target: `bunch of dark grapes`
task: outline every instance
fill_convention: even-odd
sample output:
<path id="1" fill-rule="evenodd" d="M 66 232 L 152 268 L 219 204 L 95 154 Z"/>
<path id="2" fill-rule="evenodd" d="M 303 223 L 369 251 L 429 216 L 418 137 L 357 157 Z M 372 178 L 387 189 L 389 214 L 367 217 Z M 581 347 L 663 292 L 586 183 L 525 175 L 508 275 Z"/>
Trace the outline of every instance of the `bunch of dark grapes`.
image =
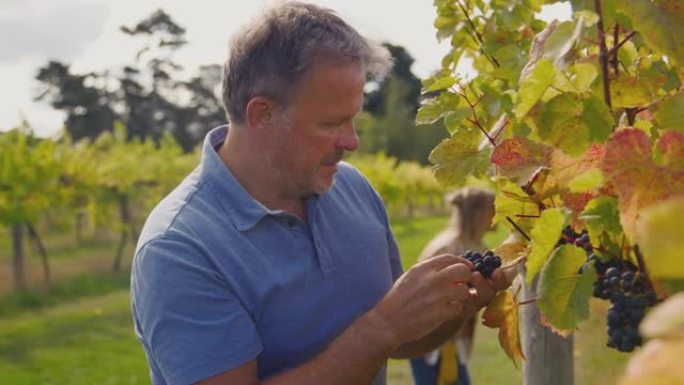
<path id="1" fill-rule="evenodd" d="M 557 244 L 559 246 L 566 244 L 571 244 L 581 248 L 589 255 L 593 250 L 587 230 L 584 230 L 580 233 L 576 233 L 570 226 L 566 226 L 563 230 L 560 238 Z"/>
<path id="2" fill-rule="evenodd" d="M 612 306 L 607 311 L 607 323 L 609 339 L 607 345 L 623 352 L 632 352 L 636 346 L 641 345 L 642 339 L 638 331 L 638 326 L 645 314 L 646 309 L 656 303 L 657 296 L 645 278 L 631 262 L 615 259 L 603 262 L 595 258 L 594 265 L 599 278 L 594 285 L 594 296 L 611 302 Z"/>
<path id="3" fill-rule="evenodd" d="M 645 314 L 646 308 L 653 305 L 657 301 L 657 297 L 647 280 L 638 270 L 634 264 L 628 261 L 614 258 L 604 262 L 596 255 L 586 230 L 578 234 L 569 226 L 562 230 L 562 233 L 557 245 L 571 244 L 584 250 L 588 256 L 587 261 L 580 269 L 580 274 L 593 265 L 597 273 L 598 278 L 594 285 L 593 297 L 611 301 L 612 306 L 607 311 L 607 329 L 608 339 L 607 346 L 614 348 L 622 352 L 631 352 L 643 342 L 638 330 L 638 326 Z"/>
<path id="4" fill-rule="evenodd" d="M 466 250 L 464 253 L 464 257 L 474 265 L 474 270 L 479 272 L 486 278 L 490 278 L 494 270 L 498 268 L 502 265 L 502 261 L 500 257 L 495 255 L 492 250 L 488 250 L 483 253 L 482 254 L 476 251 L 470 250 Z"/>

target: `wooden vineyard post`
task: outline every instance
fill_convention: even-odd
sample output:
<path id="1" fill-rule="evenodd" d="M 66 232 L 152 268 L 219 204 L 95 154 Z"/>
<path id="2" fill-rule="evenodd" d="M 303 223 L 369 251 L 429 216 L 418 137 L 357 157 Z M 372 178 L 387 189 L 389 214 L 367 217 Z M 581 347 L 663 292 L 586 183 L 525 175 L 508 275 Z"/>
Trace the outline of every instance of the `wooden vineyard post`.
<path id="1" fill-rule="evenodd" d="M 523 385 L 573 385 L 574 379 L 573 336 L 564 338 L 542 325 L 540 318 L 541 314 L 538 305 L 534 302 L 519 307 L 522 330 L 522 348 L 526 358 L 523 364 Z M 521 298 L 533 298 L 537 297 L 536 291 L 537 279 L 535 279 L 531 288 L 524 283 Z"/>

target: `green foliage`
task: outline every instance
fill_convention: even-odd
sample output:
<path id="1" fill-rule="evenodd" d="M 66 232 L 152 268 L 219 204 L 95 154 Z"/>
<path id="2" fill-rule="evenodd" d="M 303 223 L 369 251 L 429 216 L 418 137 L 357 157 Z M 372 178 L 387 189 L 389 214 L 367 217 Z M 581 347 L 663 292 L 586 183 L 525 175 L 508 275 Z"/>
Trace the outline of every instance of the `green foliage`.
<path id="1" fill-rule="evenodd" d="M 589 301 L 592 295 L 593 283 L 596 279 L 596 270 L 587 268 L 583 273 L 579 273 L 580 267 L 586 262 L 586 255 L 580 248 L 570 245 L 565 245 L 556 249 L 541 273 L 539 283 L 539 307 L 553 327 L 562 331 L 573 331 L 580 322 L 588 318 L 589 314 Z"/>
<path id="2" fill-rule="evenodd" d="M 527 262 L 527 281 L 530 285 L 533 279 L 536 275 L 546 263 L 549 256 L 556 246 L 562 230 L 565 226 L 567 219 L 567 215 L 560 209 L 554 208 L 543 211 L 539 219 L 535 221 L 534 227 L 531 232 L 531 250 Z"/>
<path id="3" fill-rule="evenodd" d="M 528 282 L 540 273 L 541 310 L 552 327 L 562 331 L 573 330 L 587 315 L 587 303 L 595 276 L 577 273 L 588 256 L 579 248 L 557 245 L 562 227 L 569 224 L 577 231 L 587 229 L 595 253 L 600 259 L 617 258 L 646 266 L 651 279 L 684 277 L 680 266 L 681 247 L 675 234 L 682 226 L 675 218 L 684 217 L 684 207 L 679 203 L 684 196 L 684 124 L 682 86 L 684 75 L 684 8 L 679 0 L 572 0 L 572 21 L 546 23 L 538 19 L 539 7 L 556 1 L 480 1 L 437 0 L 437 38 L 451 41 L 450 51 L 443 57 L 441 70 L 423 83 L 434 97 L 425 101 L 416 118 L 419 123 L 442 122 L 451 137 L 436 147 L 431 155 L 439 182 L 456 186 L 475 182 L 493 185 L 497 190 L 495 222 L 510 226 L 510 230 L 532 241 L 526 251 Z M 465 81 L 455 71 L 464 58 L 473 61 L 477 76 Z"/>
<path id="4" fill-rule="evenodd" d="M 442 211 L 444 190 L 436 180 L 429 168 L 423 166 L 416 162 L 403 161 L 399 162 L 396 158 L 390 157 L 382 153 L 373 155 L 357 154 L 346 159 L 361 171 L 381 197 L 391 215 L 398 216 L 406 215 L 411 216 L 420 212 L 437 212 Z"/>

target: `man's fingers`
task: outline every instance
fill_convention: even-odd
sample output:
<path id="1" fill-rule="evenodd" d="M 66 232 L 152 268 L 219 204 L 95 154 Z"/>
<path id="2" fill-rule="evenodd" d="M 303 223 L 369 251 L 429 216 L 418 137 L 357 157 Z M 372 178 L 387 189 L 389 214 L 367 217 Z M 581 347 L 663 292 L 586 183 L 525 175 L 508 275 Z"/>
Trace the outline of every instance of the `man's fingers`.
<path id="1" fill-rule="evenodd" d="M 507 289 L 511 285 L 512 281 L 504 271 L 500 269 L 496 269 L 491 275 L 490 279 L 495 289 L 499 291 Z M 513 274 L 513 279 L 515 276 Z"/>
<path id="2" fill-rule="evenodd" d="M 459 264 L 463 264 L 467 265 L 472 270 L 472 263 L 464 258 L 451 254 L 442 254 L 424 261 L 419 264 L 421 267 L 439 271 L 452 265 Z"/>
<path id="3" fill-rule="evenodd" d="M 452 285 L 456 285 L 470 282 L 472 274 L 469 266 L 463 263 L 457 263 L 446 267 L 440 270 L 435 273 L 436 278 L 441 282 L 447 283 L 451 283 Z"/>
<path id="4" fill-rule="evenodd" d="M 472 284 L 477 293 L 477 299 L 476 299 L 478 306 L 484 306 L 488 304 L 495 295 L 496 291 L 495 287 L 482 276 L 479 272 L 474 272 L 472 278 Z"/>

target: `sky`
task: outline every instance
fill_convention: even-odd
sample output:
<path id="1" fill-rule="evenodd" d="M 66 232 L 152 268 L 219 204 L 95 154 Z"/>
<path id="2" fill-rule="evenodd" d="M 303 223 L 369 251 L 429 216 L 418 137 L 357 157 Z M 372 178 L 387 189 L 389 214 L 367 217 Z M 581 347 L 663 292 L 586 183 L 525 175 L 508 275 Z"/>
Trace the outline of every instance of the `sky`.
<path id="1" fill-rule="evenodd" d="M 49 60 L 59 60 L 71 64 L 72 72 L 76 73 L 114 69 L 133 61 L 141 42 L 120 32 L 120 25 L 133 25 L 158 9 L 164 9 L 177 23 L 186 28 L 186 38 L 190 42 L 177 53 L 176 60 L 185 67 L 188 75 L 193 74 L 200 65 L 224 62 L 227 56 L 229 38 L 239 28 L 272 2 L 271 0 L 0 0 L 0 131 L 13 129 L 25 118 L 39 136 L 50 136 L 60 131 L 64 115 L 45 103 L 32 101 L 36 91 L 35 73 Z M 420 77 L 425 77 L 438 68 L 441 59 L 448 49 L 447 43 L 438 43 L 432 26 L 436 11 L 431 0 L 309 0 L 314 3 L 332 8 L 361 33 L 374 40 L 404 46 L 414 58 L 413 72 Z M 545 10 L 543 14 L 546 19 L 569 17 L 569 5 L 561 3 Z"/>

